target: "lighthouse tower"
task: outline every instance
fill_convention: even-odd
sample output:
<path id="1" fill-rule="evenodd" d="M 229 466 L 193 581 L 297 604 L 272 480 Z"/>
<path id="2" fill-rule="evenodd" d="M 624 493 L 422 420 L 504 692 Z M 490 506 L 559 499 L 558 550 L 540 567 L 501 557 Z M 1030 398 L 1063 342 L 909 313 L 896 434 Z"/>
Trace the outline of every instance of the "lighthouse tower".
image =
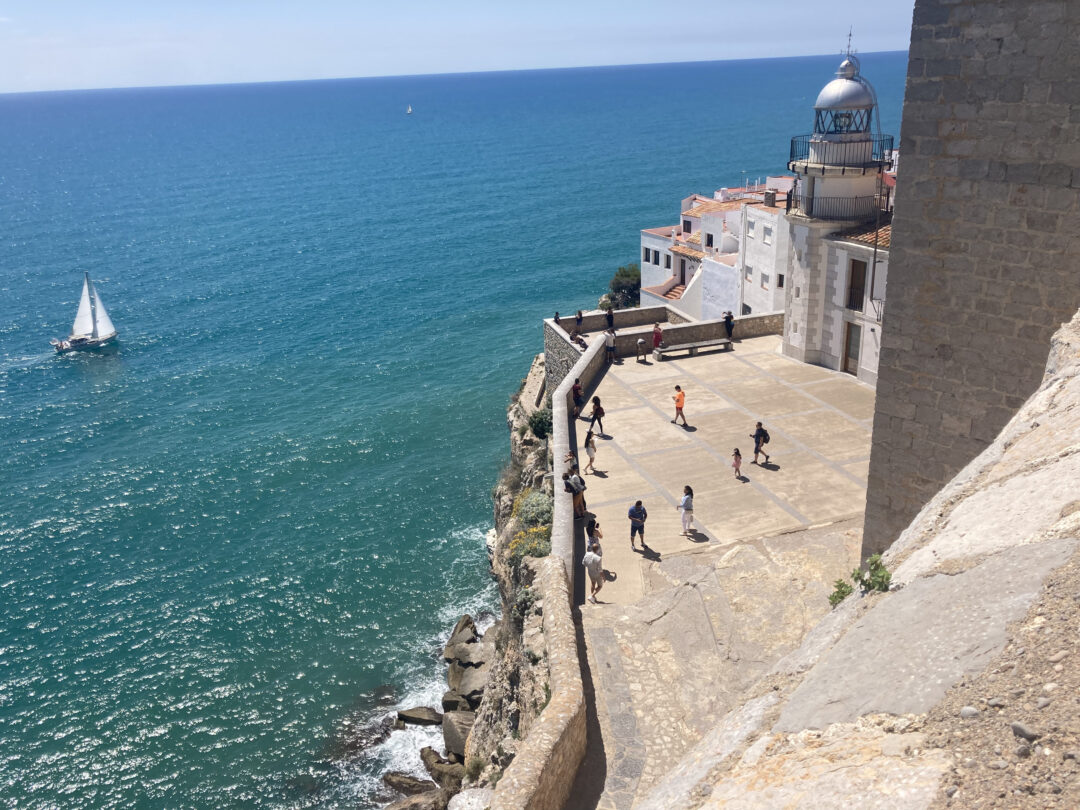
<path id="1" fill-rule="evenodd" d="M 846 358 L 859 349 L 850 345 L 853 335 L 861 342 L 864 332 L 877 335 L 877 327 L 849 330 L 843 321 L 865 310 L 861 296 L 857 303 L 851 297 L 868 289 L 867 302 L 874 296 L 874 261 L 862 279 L 851 278 L 851 268 L 837 266 L 835 243 L 827 237 L 865 227 L 876 232 L 875 226 L 888 221 L 890 202 L 884 175 L 892 166 L 893 136 L 880 134 L 876 95 L 870 83 L 860 74 L 859 60 L 850 52 L 844 56 L 834 79 L 825 84 L 814 105 L 813 134 L 792 137 L 788 168 L 797 177 L 786 206 L 791 248 L 786 301 L 784 353 L 802 361 L 845 369 Z"/>

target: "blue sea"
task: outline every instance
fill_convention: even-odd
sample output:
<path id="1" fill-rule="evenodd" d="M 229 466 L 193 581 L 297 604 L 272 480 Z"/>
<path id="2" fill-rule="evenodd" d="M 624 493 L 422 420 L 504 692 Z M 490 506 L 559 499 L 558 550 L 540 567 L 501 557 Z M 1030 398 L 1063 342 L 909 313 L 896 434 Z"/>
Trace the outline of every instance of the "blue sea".
<path id="1" fill-rule="evenodd" d="M 248 85 L 0 95 L 0 808 L 363 808 L 388 801 L 377 777 L 385 767 L 420 768 L 416 750 L 439 734 L 413 729 L 367 747 L 374 725 L 395 706 L 437 701 L 443 690 L 439 646 L 458 615 L 498 608 L 482 542 L 492 519 L 490 492 L 509 450 L 504 408 L 541 344 L 540 317 L 594 306 L 616 267 L 637 259 L 640 229 L 675 223 L 681 197 L 785 170 L 790 137 L 811 131 L 813 101 L 840 61 L 831 57 Z M 85 271 L 90 273 L 121 335 L 113 353 L 54 356 L 47 341 L 68 334 Z M 898 134 L 906 54 L 865 54 L 862 68 L 878 90 L 884 131 Z"/>

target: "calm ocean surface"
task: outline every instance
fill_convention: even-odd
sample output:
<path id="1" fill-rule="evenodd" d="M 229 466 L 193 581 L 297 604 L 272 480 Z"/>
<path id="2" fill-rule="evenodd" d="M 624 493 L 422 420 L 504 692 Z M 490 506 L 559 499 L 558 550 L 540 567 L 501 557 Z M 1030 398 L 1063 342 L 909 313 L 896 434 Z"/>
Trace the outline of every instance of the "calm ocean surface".
<path id="1" fill-rule="evenodd" d="M 785 169 L 789 137 L 811 131 L 813 100 L 840 60 L 833 57 L 324 82 L 0 96 L 0 790 L 3 808 L 363 807 L 378 801 L 377 775 L 386 764 L 418 769 L 416 750 L 433 732 L 398 732 L 385 744 L 357 754 L 356 732 L 395 705 L 437 700 L 442 691 L 441 640 L 458 614 L 496 606 L 481 539 L 491 522 L 490 490 L 508 450 L 504 407 L 541 343 L 539 317 L 593 305 L 616 267 L 637 258 L 639 228 L 674 223 L 680 198 Z M 114 354 L 53 356 L 47 340 L 68 334 L 87 269 L 121 334 Z M 884 131 L 898 135 L 906 54 L 864 55 L 862 65 L 880 97 Z"/>

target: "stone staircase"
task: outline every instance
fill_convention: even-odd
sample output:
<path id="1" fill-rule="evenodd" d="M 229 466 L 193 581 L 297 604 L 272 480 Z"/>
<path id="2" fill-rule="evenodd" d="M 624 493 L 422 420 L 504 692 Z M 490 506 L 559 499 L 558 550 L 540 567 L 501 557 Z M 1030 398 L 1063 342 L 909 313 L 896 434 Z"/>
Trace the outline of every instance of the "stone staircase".
<path id="1" fill-rule="evenodd" d="M 682 284 L 678 284 L 673 287 L 667 292 L 664 294 L 664 298 L 671 300 L 680 300 L 686 288 L 686 286 Z"/>

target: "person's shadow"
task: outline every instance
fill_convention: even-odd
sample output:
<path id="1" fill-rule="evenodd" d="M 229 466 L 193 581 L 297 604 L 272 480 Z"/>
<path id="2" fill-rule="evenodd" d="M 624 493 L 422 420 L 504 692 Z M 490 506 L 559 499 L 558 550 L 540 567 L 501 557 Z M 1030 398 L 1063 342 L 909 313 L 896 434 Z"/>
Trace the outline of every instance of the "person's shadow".
<path id="1" fill-rule="evenodd" d="M 693 426 L 687 424 L 682 426 L 686 432 L 697 432 L 697 427 Z"/>
<path id="2" fill-rule="evenodd" d="M 609 582 L 613 582 L 617 580 L 618 575 L 615 572 L 605 569 L 604 568 L 603 573 L 605 581 Z"/>
<path id="3" fill-rule="evenodd" d="M 740 474 L 736 476 L 736 480 L 742 483 L 749 483 L 750 479 L 745 475 L 740 473 Z"/>
<path id="4" fill-rule="evenodd" d="M 770 471 L 777 471 L 781 469 L 779 465 L 774 462 L 770 462 L 762 463 L 758 464 L 757 466 Z"/>
<path id="5" fill-rule="evenodd" d="M 695 529 L 691 529 L 687 539 L 695 543 L 706 543 L 710 540 L 705 534 Z"/>
<path id="6" fill-rule="evenodd" d="M 591 471 L 593 475 L 600 478 L 605 479 L 608 477 L 606 471 L 598 470 L 595 469 Z"/>
<path id="7" fill-rule="evenodd" d="M 659 562 L 661 559 L 661 553 L 643 544 L 642 548 L 639 550 L 635 548 L 635 552 L 640 553 L 646 559 L 653 562 Z"/>

